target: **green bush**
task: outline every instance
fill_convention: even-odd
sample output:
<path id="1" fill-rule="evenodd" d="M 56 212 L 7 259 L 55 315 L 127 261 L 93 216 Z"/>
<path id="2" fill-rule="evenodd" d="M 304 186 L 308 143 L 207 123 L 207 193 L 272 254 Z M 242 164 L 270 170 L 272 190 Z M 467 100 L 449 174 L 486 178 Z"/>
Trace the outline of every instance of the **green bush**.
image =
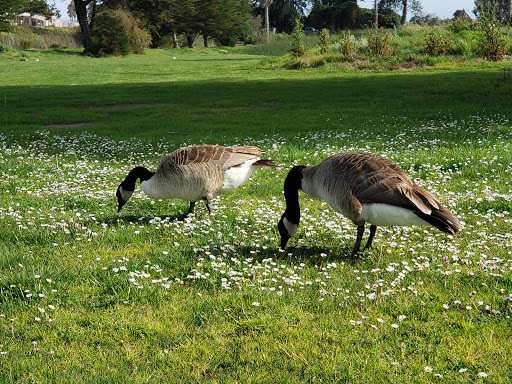
<path id="1" fill-rule="evenodd" d="M 391 34 L 382 29 L 377 31 L 371 31 L 367 37 L 368 45 L 371 55 L 378 56 L 383 56 L 381 57 L 389 56 L 391 52 Z"/>
<path id="2" fill-rule="evenodd" d="M 490 61 L 502 61 L 507 51 L 507 43 L 499 15 L 499 11 L 496 4 L 482 10 L 480 16 L 480 28 L 484 35 L 480 42 L 481 50 L 483 57 Z"/>
<path id="3" fill-rule="evenodd" d="M 238 35 L 234 34 L 226 34 L 219 36 L 215 37 L 215 41 L 218 46 L 232 47 L 235 46 L 238 40 Z"/>
<path id="4" fill-rule="evenodd" d="M 457 18 L 448 25 L 448 29 L 454 33 L 459 33 L 463 31 L 471 30 L 473 29 L 473 25 L 471 21 L 466 19 L 461 18 Z"/>
<path id="5" fill-rule="evenodd" d="M 319 45 L 321 54 L 327 54 L 329 49 L 329 36 L 330 38 L 329 31 L 326 29 L 322 29 L 321 33 L 320 34 L 320 38 Z"/>
<path id="6" fill-rule="evenodd" d="M 293 34 L 293 43 L 291 51 L 293 57 L 300 57 L 305 55 L 306 54 L 306 50 L 304 46 L 303 40 L 305 35 L 303 29 L 303 24 L 300 20 L 298 17 L 295 22 L 295 30 Z"/>
<path id="7" fill-rule="evenodd" d="M 340 43 L 340 52 L 343 56 L 352 57 L 353 57 L 356 51 L 356 40 L 355 36 L 350 33 L 350 31 L 347 31 L 342 34 L 342 37 Z"/>
<path id="8" fill-rule="evenodd" d="M 98 13 L 95 19 L 94 28 L 92 32 L 93 42 L 90 52 L 96 55 L 126 55 L 130 53 L 144 54 L 151 43 L 151 34 L 140 27 L 138 22 L 128 11 L 120 10 L 111 10 L 107 9 Z"/>
<path id="9" fill-rule="evenodd" d="M 483 37 L 483 33 L 480 31 L 466 30 L 462 31 L 454 36 L 453 46 L 451 52 L 452 54 L 465 56 L 463 57 L 467 58 L 473 58 L 477 56 L 481 56 L 481 47 L 480 42 Z"/>
<path id="10" fill-rule="evenodd" d="M 34 41 L 30 39 L 24 39 L 20 41 L 19 46 L 20 44 L 20 49 L 26 50 L 29 49 L 34 48 Z"/>
<path id="11" fill-rule="evenodd" d="M 429 55 L 433 56 L 437 56 L 450 53 L 453 45 L 453 39 L 452 35 L 445 35 L 434 32 L 436 31 L 431 31 L 425 35 L 425 52 Z"/>
<path id="12" fill-rule="evenodd" d="M 0 53 L 10 52 L 11 50 L 11 48 L 4 44 L 0 43 Z"/>

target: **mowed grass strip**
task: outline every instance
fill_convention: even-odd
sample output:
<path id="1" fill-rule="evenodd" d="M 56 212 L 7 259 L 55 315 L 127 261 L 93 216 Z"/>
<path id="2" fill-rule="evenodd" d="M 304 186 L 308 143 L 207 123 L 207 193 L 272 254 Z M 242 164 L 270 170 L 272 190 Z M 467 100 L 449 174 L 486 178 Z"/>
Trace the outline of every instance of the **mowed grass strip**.
<path id="1" fill-rule="evenodd" d="M 259 57 L 211 51 L 153 51 L 145 57 L 94 59 L 72 55 L 37 53 L 39 61 L 22 62 L 0 55 L 7 76 L 0 78 L 0 149 L 0 339 L 1 381 L 9 382 L 303 382 L 307 381 L 352 382 L 503 382 L 510 378 L 511 254 L 511 113 L 507 99 L 511 88 L 501 80 L 503 64 L 457 70 L 457 63 L 450 68 L 388 73 L 339 72 L 334 66 L 295 72 L 267 67 Z M 321 202 L 301 194 L 302 219 L 298 232 L 285 251 L 278 250 L 277 222 L 285 207 L 281 188 L 288 169 L 297 164 L 316 164 L 337 151 L 373 151 L 389 157 L 432 192 L 465 223 L 460 235 L 452 238 L 430 228 L 378 228 L 374 247 L 359 260 L 347 260 L 344 252 L 355 240 L 355 226 Z M 138 189 L 119 215 L 116 211 L 115 189 L 133 166 L 142 165 L 154 170 L 160 158 L 178 147 L 198 143 L 257 145 L 285 169 L 262 169 L 244 187 L 215 200 L 212 219 L 201 202 L 194 217 L 183 218 L 189 203 L 177 200 L 151 201 Z M 46 127 L 55 124 L 74 124 L 82 122 L 94 123 L 85 127 Z"/>

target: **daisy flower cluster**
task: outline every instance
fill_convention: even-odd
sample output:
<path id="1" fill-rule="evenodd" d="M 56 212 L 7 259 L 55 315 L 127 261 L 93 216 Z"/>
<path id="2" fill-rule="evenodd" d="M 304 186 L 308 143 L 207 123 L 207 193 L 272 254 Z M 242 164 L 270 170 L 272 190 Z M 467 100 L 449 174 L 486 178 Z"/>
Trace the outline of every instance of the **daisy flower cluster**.
<path id="1" fill-rule="evenodd" d="M 143 216 L 134 207 L 130 214 L 115 215 L 115 190 L 132 166 L 142 165 L 152 169 L 163 155 L 189 143 L 169 143 L 162 140 L 151 145 L 138 140 L 118 141 L 89 134 L 58 136 L 41 130 L 20 144 L 0 136 L 0 172 L 3 181 L 0 210 L 2 226 L 12 238 L 22 239 L 36 248 L 39 237 L 57 250 L 61 247 L 85 249 L 112 241 L 120 244 L 126 238 L 142 244 L 155 241 L 155 249 L 129 256 L 114 248 L 111 255 L 86 255 L 87 260 L 95 260 L 101 274 L 121 283 L 121 296 L 128 299 L 130 291 L 167 290 L 174 286 L 188 286 L 200 290 L 207 284 L 216 288 L 216 292 L 255 291 L 262 294 L 252 306 L 265 311 L 264 298 L 268 296 L 278 300 L 294 295 L 313 300 L 320 305 L 333 305 L 341 310 L 369 308 L 363 316 L 341 319 L 343 325 L 373 332 L 399 331 L 414 319 L 414 314 L 381 315 L 379 308 L 398 301 L 408 300 L 459 316 L 501 316 L 509 318 L 512 310 L 512 292 L 507 284 L 512 272 L 512 188 L 510 177 L 512 170 L 512 135 L 508 120 L 502 116 L 472 117 L 463 121 L 445 117 L 399 132 L 393 126 L 374 136 L 372 127 L 380 122 L 368 121 L 368 130 L 342 127 L 337 120 L 326 121 L 326 129 L 318 133 L 298 133 L 293 138 L 273 137 L 236 139 L 224 144 L 248 144 L 267 149 L 268 155 L 286 166 L 284 171 L 260 170 L 243 188 L 277 190 L 280 194 L 265 199 L 257 195 L 239 198 L 236 192 L 214 199 L 214 217 L 206 218 L 203 207 L 194 215 L 178 220 L 186 204 L 177 201 L 155 202 L 137 192 L 129 203 L 150 206 Z M 378 229 L 373 249 L 364 255 L 370 258 L 349 262 L 344 256 L 344 249 L 353 245 L 356 229 L 351 222 L 335 212 L 324 202 L 300 195 L 302 215 L 299 229 L 286 250 L 280 250 L 276 224 L 285 208 L 282 185 L 287 169 L 294 165 L 320 162 L 328 156 L 343 151 L 367 151 L 380 153 L 399 164 L 415 180 L 442 200 L 465 225 L 459 237 L 448 236 L 430 227 L 394 227 Z M 3 273 L 0 290 L 12 300 L 34 301 L 33 321 L 38 324 L 58 321 L 53 300 L 55 279 L 40 272 L 22 282 L 8 281 Z M 439 300 L 428 296 L 432 285 L 443 285 L 447 292 L 461 281 L 467 282 L 467 292 L 457 298 L 447 294 Z M 172 268 L 172 259 L 177 253 L 186 255 L 191 265 L 185 271 Z M 11 272 L 18 277 L 23 266 L 10 266 Z M 1 321 L 17 322 L 5 313 Z M 435 373 L 435 367 L 425 366 L 425 373 Z M 90 210 L 90 201 L 96 201 L 96 210 Z M 294 144 L 295 154 L 287 151 L 290 144 Z M 447 137 L 458 138 L 457 147 Z M 170 258 L 165 265 L 155 260 Z M 397 126 L 407 119 L 397 118 Z M 38 265 L 31 265 L 31 270 L 38 271 Z"/>

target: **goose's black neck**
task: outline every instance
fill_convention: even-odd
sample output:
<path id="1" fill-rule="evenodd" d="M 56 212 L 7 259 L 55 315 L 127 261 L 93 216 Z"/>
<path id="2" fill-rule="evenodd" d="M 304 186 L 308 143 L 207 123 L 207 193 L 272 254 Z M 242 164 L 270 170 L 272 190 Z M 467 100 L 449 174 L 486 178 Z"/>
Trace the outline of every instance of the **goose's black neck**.
<path id="1" fill-rule="evenodd" d="M 306 166 L 296 166 L 291 169 L 288 174 L 285 180 L 284 185 L 284 192 L 286 203 L 286 209 L 284 215 L 290 222 L 294 224 L 298 224 L 300 219 L 300 208 L 298 196 L 298 192 L 302 185 L 303 172 Z"/>
<path id="2" fill-rule="evenodd" d="M 146 167 L 136 167 L 131 170 L 126 178 L 122 184 L 123 189 L 127 191 L 135 191 L 135 186 L 137 179 L 140 179 L 140 183 L 141 182 L 148 180 L 154 175 L 154 172 L 149 171 Z"/>

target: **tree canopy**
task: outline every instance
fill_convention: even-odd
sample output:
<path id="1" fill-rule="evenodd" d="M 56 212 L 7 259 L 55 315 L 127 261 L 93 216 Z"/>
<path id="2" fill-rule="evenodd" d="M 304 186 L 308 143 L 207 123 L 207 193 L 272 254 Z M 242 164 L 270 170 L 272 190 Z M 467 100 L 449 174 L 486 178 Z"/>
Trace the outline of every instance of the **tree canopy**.
<path id="1" fill-rule="evenodd" d="M 383 9 L 389 9 L 398 11 L 402 12 L 400 24 L 406 24 L 408 11 L 411 10 L 414 15 L 420 15 L 422 11 L 422 5 L 420 0 L 380 0 L 379 7 Z"/>
<path id="2" fill-rule="evenodd" d="M 500 18 L 505 19 L 512 22 L 512 0 L 475 0 L 475 8 L 473 12 L 476 16 L 480 17 L 481 14 L 487 10 L 491 10 L 491 9 L 497 13 L 496 16 Z"/>
<path id="3" fill-rule="evenodd" d="M 60 11 L 56 8 L 55 3 L 51 4 L 44 0 L 30 0 L 24 2 L 25 4 L 23 7 L 22 12 L 27 12 L 32 15 L 39 14 L 45 16 L 45 17 L 56 16 L 60 17 Z"/>
<path id="4" fill-rule="evenodd" d="M 10 25 L 10 21 L 20 12 L 25 2 L 21 0 L 0 0 L 0 31 L 8 29 Z"/>

